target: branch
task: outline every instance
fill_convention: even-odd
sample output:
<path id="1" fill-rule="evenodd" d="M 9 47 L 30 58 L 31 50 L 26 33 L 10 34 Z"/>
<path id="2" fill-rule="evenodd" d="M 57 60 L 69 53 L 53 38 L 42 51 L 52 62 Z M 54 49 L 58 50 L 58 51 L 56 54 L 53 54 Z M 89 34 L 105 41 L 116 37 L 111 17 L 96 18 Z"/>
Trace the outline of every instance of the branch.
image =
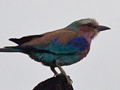
<path id="1" fill-rule="evenodd" d="M 51 78 L 39 83 L 37 86 L 35 86 L 33 90 L 73 90 L 73 89 L 72 85 L 68 84 L 68 83 L 64 75 L 59 75 L 55 77 L 53 77 Z"/>

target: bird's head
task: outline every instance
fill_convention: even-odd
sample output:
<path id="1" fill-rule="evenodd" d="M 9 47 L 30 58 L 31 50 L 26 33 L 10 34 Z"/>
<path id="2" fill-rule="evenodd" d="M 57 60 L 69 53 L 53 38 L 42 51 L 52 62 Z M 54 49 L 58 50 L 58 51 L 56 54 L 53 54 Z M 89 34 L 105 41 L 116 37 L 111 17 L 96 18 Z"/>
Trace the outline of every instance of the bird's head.
<path id="1" fill-rule="evenodd" d="M 111 28 L 101 25 L 99 25 L 97 21 L 93 19 L 87 18 L 88 19 L 84 19 L 78 20 L 72 23 L 68 26 L 66 28 L 76 31 L 80 32 L 81 34 L 85 34 L 85 35 L 89 34 L 90 38 L 94 38 L 94 36 L 96 36 L 100 31 L 104 31 L 109 29 Z"/>

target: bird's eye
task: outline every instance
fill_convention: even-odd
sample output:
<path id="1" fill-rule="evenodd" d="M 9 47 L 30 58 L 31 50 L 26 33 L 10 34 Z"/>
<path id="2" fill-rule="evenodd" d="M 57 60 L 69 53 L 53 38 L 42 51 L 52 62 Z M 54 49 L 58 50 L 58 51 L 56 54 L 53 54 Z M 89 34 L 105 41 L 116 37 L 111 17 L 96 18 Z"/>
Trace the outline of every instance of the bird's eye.
<path id="1" fill-rule="evenodd" d="M 90 24 L 87 24 L 88 27 L 92 27 L 92 24 L 88 23 Z"/>

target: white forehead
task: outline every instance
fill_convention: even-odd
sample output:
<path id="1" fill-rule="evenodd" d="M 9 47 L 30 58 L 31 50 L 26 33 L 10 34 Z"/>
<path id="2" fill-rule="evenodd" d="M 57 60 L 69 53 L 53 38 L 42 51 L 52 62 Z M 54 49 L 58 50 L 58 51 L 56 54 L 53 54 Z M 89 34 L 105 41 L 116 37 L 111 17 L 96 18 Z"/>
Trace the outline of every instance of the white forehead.
<path id="1" fill-rule="evenodd" d="M 80 22 L 82 24 L 86 24 L 91 23 L 96 26 L 98 26 L 98 22 L 97 21 L 93 19 L 88 18 L 86 19 L 81 19 Z"/>

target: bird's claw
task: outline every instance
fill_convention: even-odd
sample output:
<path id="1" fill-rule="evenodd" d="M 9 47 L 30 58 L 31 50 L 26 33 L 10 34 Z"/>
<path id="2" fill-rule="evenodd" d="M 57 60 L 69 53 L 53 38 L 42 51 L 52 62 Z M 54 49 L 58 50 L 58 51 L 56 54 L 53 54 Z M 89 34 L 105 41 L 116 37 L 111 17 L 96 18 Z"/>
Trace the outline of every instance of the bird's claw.
<path id="1" fill-rule="evenodd" d="M 53 76 L 56 76 L 63 75 L 65 78 L 68 84 L 72 85 L 73 82 L 70 78 L 70 76 L 65 75 L 61 73 Z"/>
<path id="2" fill-rule="evenodd" d="M 72 85 L 73 81 L 71 80 L 69 76 L 65 75 L 64 75 L 68 83 L 68 84 Z"/>

